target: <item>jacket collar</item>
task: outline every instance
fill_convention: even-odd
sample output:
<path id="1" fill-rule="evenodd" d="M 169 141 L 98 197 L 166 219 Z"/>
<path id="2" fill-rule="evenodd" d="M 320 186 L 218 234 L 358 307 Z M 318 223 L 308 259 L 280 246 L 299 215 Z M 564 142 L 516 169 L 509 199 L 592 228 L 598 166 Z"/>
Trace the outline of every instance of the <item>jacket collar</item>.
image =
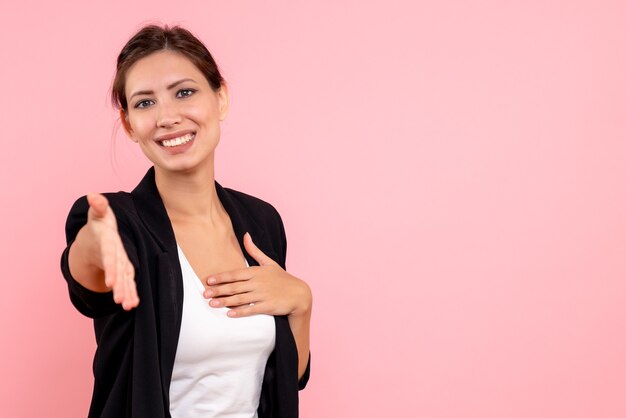
<path id="1" fill-rule="evenodd" d="M 165 251 L 176 251 L 176 242 L 173 229 L 155 182 L 155 170 L 152 166 L 131 194 L 139 217 L 160 247 Z M 250 232 L 255 244 L 269 256 L 273 258 L 273 254 L 270 243 L 265 241 L 264 229 L 259 226 L 247 208 L 238 201 L 235 191 L 223 187 L 215 180 L 216 190 L 219 198 L 230 218 L 236 237 L 249 265 L 259 265 L 246 251 L 243 242 L 243 236 L 246 232 Z"/>

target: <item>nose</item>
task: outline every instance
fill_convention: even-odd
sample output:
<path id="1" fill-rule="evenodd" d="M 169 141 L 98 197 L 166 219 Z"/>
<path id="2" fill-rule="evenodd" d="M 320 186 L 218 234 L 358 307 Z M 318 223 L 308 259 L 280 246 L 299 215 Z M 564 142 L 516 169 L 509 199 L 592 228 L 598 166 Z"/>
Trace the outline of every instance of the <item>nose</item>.
<path id="1" fill-rule="evenodd" d="M 174 104 L 166 103 L 162 103 L 159 107 L 159 112 L 157 120 L 157 126 L 161 128 L 166 128 L 177 125 L 181 122 L 181 116 Z"/>

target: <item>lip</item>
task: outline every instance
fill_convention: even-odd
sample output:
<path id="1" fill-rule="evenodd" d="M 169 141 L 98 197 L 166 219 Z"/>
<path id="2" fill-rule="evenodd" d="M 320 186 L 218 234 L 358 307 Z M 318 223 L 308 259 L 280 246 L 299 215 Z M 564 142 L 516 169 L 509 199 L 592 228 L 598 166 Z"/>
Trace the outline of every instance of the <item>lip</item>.
<path id="1" fill-rule="evenodd" d="M 193 130 L 182 130 L 184 131 L 179 131 L 174 133 L 166 134 L 155 138 L 155 142 L 162 142 L 162 141 L 176 138 L 189 134 L 194 134 L 197 132 Z"/>

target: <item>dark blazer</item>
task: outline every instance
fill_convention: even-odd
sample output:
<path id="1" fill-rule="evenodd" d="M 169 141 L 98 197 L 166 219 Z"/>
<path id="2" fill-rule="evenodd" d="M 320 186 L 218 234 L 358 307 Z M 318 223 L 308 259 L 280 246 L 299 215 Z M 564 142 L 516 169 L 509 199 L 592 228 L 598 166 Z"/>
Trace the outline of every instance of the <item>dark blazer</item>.
<path id="1" fill-rule="evenodd" d="M 130 193 L 122 192 L 105 194 L 116 216 L 119 232 L 126 251 L 135 269 L 135 276 L 140 302 L 136 309 L 125 311 L 113 301 L 112 293 L 97 293 L 84 288 L 70 275 L 67 256 L 70 246 L 87 219 L 88 204 L 85 196 L 79 198 L 70 210 L 66 225 L 67 246 L 61 258 L 61 270 L 67 282 L 71 301 L 80 312 L 94 320 L 94 328 L 98 345 L 93 362 L 94 387 L 89 417 L 123 418 L 169 418 L 169 390 L 181 323 L 183 298 L 183 281 L 173 229 L 155 184 L 154 168 L 151 168 L 137 187 Z M 298 416 L 298 390 L 304 388 L 309 378 L 309 365 L 302 379 L 298 381 L 298 357 L 296 345 L 286 316 L 275 316 L 276 345 L 266 365 L 258 413 L 259 417 L 294 418 Z M 218 196 L 229 216 L 241 248 L 250 266 L 259 264 L 244 250 L 243 236 L 247 231 L 261 250 L 285 268 L 286 240 L 283 224 L 279 214 L 270 204 L 246 194 L 222 187 L 215 181 Z"/>

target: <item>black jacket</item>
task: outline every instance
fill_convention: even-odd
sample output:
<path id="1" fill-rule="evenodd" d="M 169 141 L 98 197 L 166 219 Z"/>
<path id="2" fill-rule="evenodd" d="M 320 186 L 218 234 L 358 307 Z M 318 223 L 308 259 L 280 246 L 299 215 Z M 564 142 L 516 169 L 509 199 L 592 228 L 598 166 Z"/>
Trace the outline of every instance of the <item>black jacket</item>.
<path id="1" fill-rule="evenodd" d="M 98 346 L 93 362 L 94 387 L 89 417 L 116 418 L 169 418 L 169 388 L 181 324 L 183 297 L 183 284 L 174 232 L 155 184 L 154 168 L 151 168 L 137 187 L 130 193 L 122 192 L 105 194 L 116 216 L 119 232 L 128 255 L 136 271 L 135 277 L 140 303 L 136 309 L 125 311 L 113 301 L 112 293 L 99 293 L 88 290 L 73 279 L 69 271 L 67 255 L 70 245 L 87 219 L 88 204 L 85 197 L 79 198 L 70 210 L 66 225 L 67 246 L 61 258 L 61 270 L 67 282 L 71 301 L 80 312 L 94 320 L 95 333 Z M 308 380 L 309 365 L 302 379 L 298 381 L 298 357 L 296 345 L 286 316 L 275 316 L 276 346 L 269 358 L 266 366 L 258 412 L 259 418 L 294 418 L 298 416 L 298 390 L 304 388 Z M 257 246 L 285 269 L 286 239 L 283 224 L 278 212 L 268 203 L 243 193 L 222 187 L 216 182 L 217 195 L 228 213 L 241 248 L 250 266 L 259 264 L 244 250 L 243 241 L 244 232 L 250 232 Z"/>

